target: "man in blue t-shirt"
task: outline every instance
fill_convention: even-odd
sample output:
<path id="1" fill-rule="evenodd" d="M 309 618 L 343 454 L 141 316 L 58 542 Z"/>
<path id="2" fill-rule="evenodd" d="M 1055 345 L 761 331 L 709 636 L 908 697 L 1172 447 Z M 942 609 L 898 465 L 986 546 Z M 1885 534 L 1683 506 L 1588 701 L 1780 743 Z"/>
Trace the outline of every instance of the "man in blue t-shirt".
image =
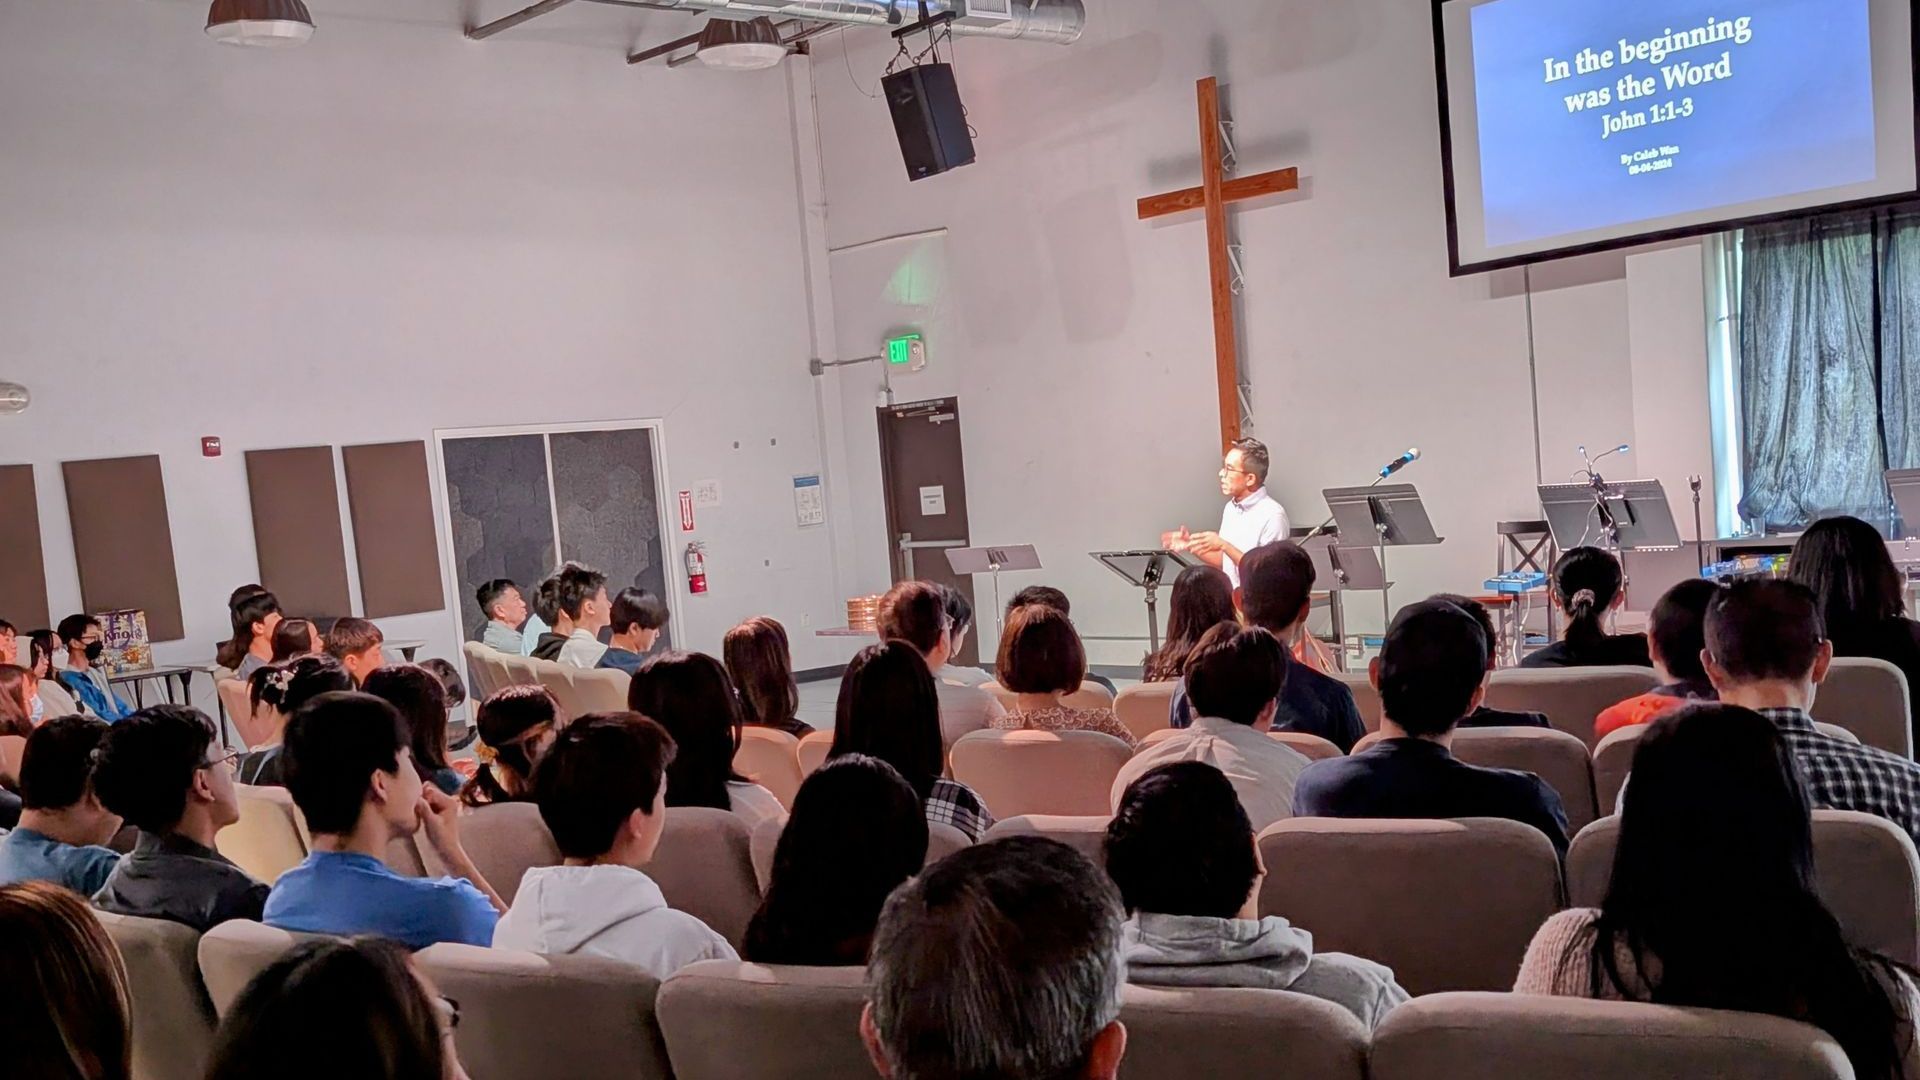
<path id="1" fill-rule="evenodd" d="M 417 949 L 445 941 L 487 947 L 503 904 L 461 848 L 455 822 L 459 804 L 422 780 L 410 758 L 408 730 L 401 715 L 383 700 L 362 693 L 337 692 L 320 695 L 300 708 L 286 725 L 282 753 L 286 788 L 306 819 L 313 841 L 309 858 L 277 879 L 262 915 L 266 924 L 292 931 L 342 935 L 375 934 Z M 388 867 L 382 859 L 392 841 L 416 834 L 423 826 L 429 843 L 455 877 L 428 879 L 404 877 Z"/>
<path id="2" fill-rule="evenodd" d="M 88 897 L 101 886 L 119 860 L 119 854 L 104 846 L 120 828 L 121 818 L 104 808 L 92 789 L 94 754 L 109 726 L 93 717 L 69 716 L 46 720 L 27 737 L 18 778 L 23 807 L 17 827 L 0 838 L 0 886 L 35 880 L 53 882 Z"/>

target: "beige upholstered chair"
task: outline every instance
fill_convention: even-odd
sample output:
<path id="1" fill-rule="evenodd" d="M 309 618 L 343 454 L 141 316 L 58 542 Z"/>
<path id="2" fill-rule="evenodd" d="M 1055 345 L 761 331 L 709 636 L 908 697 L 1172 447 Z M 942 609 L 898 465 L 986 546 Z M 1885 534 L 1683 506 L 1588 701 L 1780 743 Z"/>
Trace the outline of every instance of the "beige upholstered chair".
<path id="1" fill-rule="evenodd" d="M 1337 745 L 1322 737 L 1308 733 L 1289 731 L 1269 731 L 1270 737 L 1291 747 L 1313 761 L 1325 760 L 1344 756 Z"/>
<path id="2" fill-rule="evenodd" d="M 1561 906 L 1560 860 L 1546 836 L 1532 827 L 1504 819 L 1394 820 L 1295 818 L 1274 823 L 1257 840 L 1267 872 L 1259 891 L 1259 914 L 1283 916 L 1314 935 L 1317 949 L 1352 953 L 1391 966 L 1402 985 L 1415 995 L 1457 989 L 1510 989 L 1533 932 Z"/>
<path id="3" fill-rule="evenodd" d="M 1156 732 L 1169 729 L 1171 705 L 1176 685 L 1173 680 L 1132 685 L 1121 689 L 1114 701 L 1113 708 L 1122 725 L 1142 741 Z"/>
<path id="4" fill-rule="evenodd" d="M 439 872 L 429 870 L 423 850 L 431 851 L 431 846 L 423 835 L 401 837 L 390 842 L 384 860 L 390 869 L 400 875 L 412 877 L 442 876 Z M 436 856 L 435 867 L 440 865 Z"/>
<path id="5" fill-rule="evenodd" d="M 469 641 L 462 645 L 462 653 L 472 697 L 476 702 L 483 701 L 499 689 L 501 684 L 498 680 L 496 670 L 486 662 L 486 654 L 494 651 L 481 643 Z"/>
<path id="6" fill-rule="evenodd" d="M 582 701 L 575 684 L 575 676 L 581 669 L 555 662 L 534 659 L 527 662 L 536 682 L 551 693 L 569 718 L 585 715 L 589 710 L 582 708 Z"/>
<path id="7" fill-rule="evenodd" d="M 750 852 L 755 878 L 762 895 L 770 888 L 776 849 L 786 823 L 783 819 L 762 822 L 752 830 L 750 838 Z M 967 836 L 954 826 L 937 822 L 928 822 L 929 842 L 923 866 L 929 866 L 950 854 L 970 845 Z"/>
<path id="8" fill-rule="evenodd" d="M 800 739 L 796 748 L 796 760 L 803 779 L 824 764 L 830 751 L 833 739 L 833 731 L 814 731 Z"/>
<path id="9" fill-rule="evenodd" d="M 197 951 L 200 974 L 212 1005 L 219 1016 L 224 1017 L 250 981 L 282 956 L 303 942 L 322 939 L 324 935 L 298 934 L 246 920 L 232 920 L 215 927 L 200 937 Z"/>
<path id="10" fill-rule="evenodd" d="M 1769 1080 L 1842 1080 L 1855 1075 L 1843 1051 L 1827 1034 L 1809 1025 L 1770 1016 L 1573 998 L 1497 993 L 1450 993 L 1418 998 L 1395 1009 L 1374 1033 L 1368 1072 L 1374 1080 L 1482 1080 L 1490 1075 L 1528 1080 L 1699 1080 L 1706 1077 L 1765 1077 Z"/>
<path id="11" fill-rule="evenodd" d="M 96 910 L 96 914 L 120 952 L 126 965 L 132 1010 L 133 1074 L 139 1080 L 202 1080 L 213 1037 L 215 1017 L 200 978 L 197 955 L 200 933 L 173 921 L 130 917 Z"/>
<path id="12" fill-rule="evenodd" d="M 1384 713 L 1379 693 L 1372 687 L 1367 669 L 1349 672 L 1329 672 L 1331 676 L 1345 684 L 1352 693 L 1365 728 L 1369 732 L 1379 731 Z"/>
<path id="13" fill-rule="evenodd" d="M 656 883 L 670 906 L 696 916 L 738 948 L 762 895 L 752 862 L 750 831 L 744 819 L 728 811 L 702 807 L 669 807 L 660 846 L 645 871 Z"/>
<path id="14" fill-rule="evenodd" d="M 283 873 L 305 860 L 309 846 L 299 811 L 285 788 L 235 785 L 240 816 L 239 821 L 217 833 L 216 846 L 220 853 L 258 880 L 271 884 Z"/>
<path id="15" fill-rule="evenodd" d="M 17 783 L 19 772 L 23 758 L 26 739 L 21 735 L 0 736 L 0 776 L 12 782 Z"/>
<path id="16" fill-rule="evenodd" d="M 1602 812 L 1601 816 L 1613 813 L 1617 805 L 1620 792 L 1625 785 L 1640 740 L 1649 728 L 1648 724 L 1637 724 L 1617 729 L 1601 739 L 1594 750 L 1592 758 L 1595 782 L 1597 808 Z"/>
<path id="17" fill-rule="evenodd" d="M 244 746 L 251 748 L 264 743 L 270 734 L 268 723 L 252 709 L 248 684 L 244 681 L 232 678 L 222 678 L 215 684 L 219 702 L 225 710 L 232 727 Z"/>
<path id="18" fill-rule="evenodd" d="M 581 710 L 580 714 L 628 711 L 628 694 L 633 677 L 618 669 L 578 669 L 570 674 L 576 702 Z"/>
<path id="19" fill-rule="evenodd" d="M 606 1077 L 664 1080 L 672 1075 L 655 1014 L 659 982 L 633 965 L 594 957 L 553 955 L 440 943 L 416 954 L 416 963 L 443 994 L 459 1003 L 462 1020 L 454 1033 L 461 1061 L 476 1079 L 537 1077 L 543 1080 L 596 1080 Z"/>
<path id="20" fill-rule="evenodd" d="M 1591 748 L 1596 742 L 1594 726 L 1598 714 L 1614 704 L 1653 689 L 1659 682 L 1651 667 L 1590 667 L 1533 669 L 1513 668 L 1495 670 L 1488 684 L 1485 702 L 1491 708 L 1544 713 L 1554 729 L 1573 735 Z"/>
<path id="21" fill-rule="evenodd" d="M 759 1080 L 869 1076 L 873 1073 L 857 1031 L 865 996 L 863 969 L 778 967 L 717 961 L 685 967 L 662 985 L 658 1012 L 678 1080 Z M 1170 990 L 1129 986 L 1123 992 L 1121 1019 L 1130 1033 L 1121 1076 L 1143 1078 L 1251 1075 L 1274 1063 L 1275 1047 L 1284 1047 L 1285 1075 L 1292 1080 L 1362 1080 L 1368 1035 L 1351 1013 L 1330 1002 L 1285 992 L 1241 989 Z"/>
<path id="22" fill-rule="evenodd" d="M 1451 749 L 1457 760 L 1480 767 L 1518 770 L 1536 774 L 1559 795 L 1568 820 L 1570 835 L 1596 818 L 1593 767 L 1586 745 L 1566 733 L 1550 729 L 1501 727 L 1460 729 L 1455 732 Z M 1385 740 L 1381 732 L 1371 732 L 1354 745 L 1357 754 Z"/>
<path id="23" fill-rule="evenodd" d="M 1920 961 L 1920 858 L 1911 839 L 1902 829 L 1881 818 L 1850 811 L 1818 810 L 1813 812 L 1813 843 L 1820 893 L 1853 944 L 1911 966 Z M 1572 906 L 1598 907 L 1605 895 L 1617 847 L 1620 818 L 1602 817 L 1574 838 L 1566 868 L 1569 901 Z"/>
<path id="24" fill-rule="evenodd" d="M 1105 687 L 1093 682 L 1083 682 L 1080 688 L 1062 698 L 1062 704 L 1069 708 L 1088 709 L 1114 709 L 1115 697 Z M 1016 694 L 994 681 L 989 681 L 980 687 L 992 696 L 1010 713 L 1016 711 Z"/>
<path id="25" fill-rule="evenodd" d="M 500 664 L 508 682 L 523 685 L 539 685 L 540 681 L 536 674 L 535 665 L 546 661 L 536 661 L 529 657 L 517 656 L 495 652 L 491 659 Z"/>
<path id="26" fill-rule="evenodd" d="M 1811 713 L 1815 719 L 1846 728 L 1856 734 L 1862 743 L 1913 759 L 1910 688 L 1902 671 L 1886 661 L 1866 658 L 1837 658 L 1833 662 L 1825 682 L 1820 686 Z"/>
<path id="27" fill-rule="evenodd" d="M 772 792 L 783 806 L 791 809 L 794 797 L 803 779 L 799 759 L 800 740 L 789 733 L 774 729 L 749 725 L 741 728 L 741 744 L 733 759 L 733 769 Z"/>
<path id="28" fill-rule="evenodd" d="M 1124 742 L 1110 735 L 1085 731 L 986 730 L 967 733 L 952 746 L 951 767 L 955 779 L 972 787 L 995 816 L 1016 816 L 1026 814 L 1096 814 L 1110 810 L 1110 790 L 1119 771 L 1133 754 Z"/>
<path id="29" fill-rule="evenodd" d="M 938 822 L 929 822 L 929 845 L 923 866 L 929 866 L 971 845 L 972 841 L 960 830 L 954 826 Z"/>
<path id="30" fill-rule="evenodd" d="M 40 679 L 38 696 L 43 706 L 43 717 L 55 717 L 78 714 L 81 710 L 71 693 L 55 679 Z"/>
<path id="31" fill-rule="evenodd" d="M 983 834 L 982 843 L 990 842 L 1011 836 L 1034 835 L 1056 840 L 1082 852 L 1098 865 L 1104 865 L 1103 846 L 1111 814 L 1103 813 L 1096 815 L 1073 816 L 1051 815 L 1022 815 L 999 820 Z"/>
<path id="32" fill-rule="evenodd" d="M 459 827 L 461 843 L 477 869 L 504 901 L 511 904 L 527 869 L 559 865 L 563 858 L 535 803 L 511 802 L 479 807 L 461 817 Z M 414 845 L 428 876 L 448 876 L 450 872 L 423 836 L 416 836 Z"/>

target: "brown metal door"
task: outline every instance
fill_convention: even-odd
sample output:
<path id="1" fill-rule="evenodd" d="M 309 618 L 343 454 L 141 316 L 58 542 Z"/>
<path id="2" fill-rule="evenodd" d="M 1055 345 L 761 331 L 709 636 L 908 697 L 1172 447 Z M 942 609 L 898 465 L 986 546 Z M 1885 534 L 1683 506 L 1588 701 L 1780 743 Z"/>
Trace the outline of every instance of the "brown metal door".
<path id="1" fill-rule="evenodd" d="M 886 495 L 888 539 L 894 581 L 925 580 L 955 588 L 973 602 L 972 575 L 954 575 L 944 555 L 945 548 L 970 546 L 963 458 L 956 398 L 882 407 L 878 411 L 882 469 Z M 977 664 L 977 634 L 970 634 L 956 664 Z M 992 612 L 983 612 L 976 615 L 976 624 L 992 621 Z"/>

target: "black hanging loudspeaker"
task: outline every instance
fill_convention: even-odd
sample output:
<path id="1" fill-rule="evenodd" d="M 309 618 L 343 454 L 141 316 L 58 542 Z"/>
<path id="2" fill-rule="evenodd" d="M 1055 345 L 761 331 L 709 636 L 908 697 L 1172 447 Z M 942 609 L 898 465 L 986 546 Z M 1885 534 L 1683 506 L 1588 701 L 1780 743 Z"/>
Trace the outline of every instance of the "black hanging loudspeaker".
<path id="1" fill-rule="evenodd" d="M 952 66 L 946 63 L 917 65 L 884 77 L 883 87 L 910 180 L 920 180 L 974 162 L 975 153 Z"/>

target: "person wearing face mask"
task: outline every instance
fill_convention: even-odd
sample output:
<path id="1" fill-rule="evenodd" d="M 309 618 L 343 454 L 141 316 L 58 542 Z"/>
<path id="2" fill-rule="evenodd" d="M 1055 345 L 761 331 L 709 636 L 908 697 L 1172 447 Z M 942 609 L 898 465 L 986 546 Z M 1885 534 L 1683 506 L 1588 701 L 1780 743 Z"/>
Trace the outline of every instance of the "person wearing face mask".
<path id="1" fill-rule="evenodd" d="M 93 666 L 104 649 L 103 630 L 99 619 L 83 613 L 71 615 L 62 620 L 57 629 L 58 636 L 67 643 L 68 668 L 60 674 L 60 682 L 71 692 L 86 711 L 111 723 L 124 718 L 133 712 L 132 707 L 117 697 L 103 672 Z"/>
<path id="2" fill-rule="evenodd" d="M 24 667 L 38 679 L 39 717 L 71 715 L 80 711 L 78 704 L 58 680 L 58 673 L 65 668 L 65 646 L 51 629 L 39 629 L 29 633 Z"/>

